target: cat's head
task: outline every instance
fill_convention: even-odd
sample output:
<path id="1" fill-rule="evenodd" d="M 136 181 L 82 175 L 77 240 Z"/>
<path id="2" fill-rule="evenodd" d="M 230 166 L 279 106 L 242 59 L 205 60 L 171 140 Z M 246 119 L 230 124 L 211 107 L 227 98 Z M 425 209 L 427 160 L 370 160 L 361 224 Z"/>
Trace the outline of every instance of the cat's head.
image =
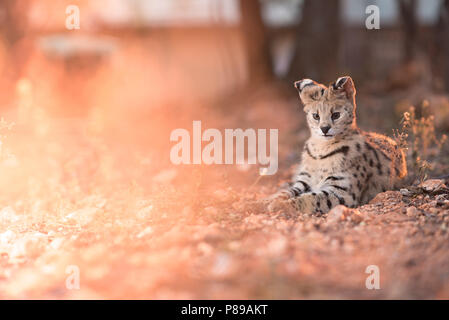
<path id="1" fill-rule="evenodd" d="M 348 76 L 344 76 L 339 78 L 333 83 L 327 87 L 314 81 L 309 79 L 305 79 L 295 82 L 295 86 L 299 93 L 300 98 L 304 106 L 304 109 L 312 137 L 327 140 L 335 139 L 356 126 L 355 117 L 355 111 L 356 107 L 355 100 L 355 96 L 356 92 L 353 80 Z"/>

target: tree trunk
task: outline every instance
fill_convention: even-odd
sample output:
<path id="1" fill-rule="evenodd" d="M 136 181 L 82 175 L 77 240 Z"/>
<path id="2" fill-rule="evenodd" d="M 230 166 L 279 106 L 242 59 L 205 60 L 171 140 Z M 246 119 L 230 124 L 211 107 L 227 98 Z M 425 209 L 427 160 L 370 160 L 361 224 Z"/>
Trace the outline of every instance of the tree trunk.
<path id="1" fill-rule="evenodd" d="M 262 19 L 261 6 L 259 0 L 240 0 L 241 26 L 243 36 L 247 62 L 248 72 L 248 81 L 252 84 L 271 80 L 273 76 L 273 71 L 270 50 L 268 35 Z"/>
<path id="2" fill-rule="evenodd" d="M 404 63 L 409 63 L 415 58 L 416 44 L 418 33 L 418 27 L 416 15 L 416 0 L 401 0 L 399 1 L 401 17 L 403 26 L 403 37 L 404 41 L 403 46 L 403 55 Z"/>
<path id="3" fill-rule="evenodd" d="M 341 31 L 340 4 L 340 0 L 305 0 L 302 9 L 302 20 L 298 27 L 296 38 L 296 47 L 292 62 L 288 76 L 289 80 L 297 80 L 303 78 L 310 78 L 317 81 L 328 82 L 338 76 L 339 63 L 340 57 L 340 37 Z"/>
<path id="4" fill-rule="evenodd" d="M 435 32 L 436 36 L 437 50 L 437 54 L 436 59 L 430 58 L 433 60 L 437 63 L 434 63 L 437 76 L 441 78 L 443 85 L 444 90 L 449 91 L 449 29 L 449 0 L 444 0 L 441 5 L 440 13 L 440 17 Z"/>
<path id="5" fill-rule="evenodd" d="M 1 36 L 5 39 L 8 44 L 12 46 L 23 36 L 24 32 L 25 16 L 19 10 L 24 8 L 19 8 L 19 4 L 24 3 L 13 0 L 2 0 L 0 3 L 0 10 L 2 17 L 0 20 L 0 30 Z"/>
<path id="6" fill-rule="evenodd" d="M 20 75 L 24 59 L 28 54 L 28 50 L 26 50 L 21 46 L 20 42 L 23 38 L 25 36 L 27 24 L 27 17 L 26 15 L 28 7 L 28 0 L 0 0 L 0 41 L 4 41 L 7 47 L 8 53 L 9 67 L 13 77 Z"/>

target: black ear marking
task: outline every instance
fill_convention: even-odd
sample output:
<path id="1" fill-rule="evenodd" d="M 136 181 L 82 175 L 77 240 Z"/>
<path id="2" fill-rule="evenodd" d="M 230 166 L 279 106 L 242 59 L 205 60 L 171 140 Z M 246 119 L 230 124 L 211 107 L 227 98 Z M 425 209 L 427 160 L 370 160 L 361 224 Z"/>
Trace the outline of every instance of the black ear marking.
<path id="1" fill-rule="evenodd" d="M 347 81 L 347 77 L 343 77 L 345 78 L 341 78 L 339 81 L 338 79 L 337 86 L 338 87 L 344 86 L 342 85 Z"/>
<path id="2" fill-rule="evenodd" d="M 294 84 L 295 88 L 299 91 L 300 94 L 305 87 L 310 86 L 316 85 L 314 81 L 310 79 L 303 79 L 299 81 L 296 81 Z"/>
<path id="3" fill-rule="evenodd" d="M 329 87 L 332 89 L 331 92 L 340 97 L 342 93 L 345 93 L 347 98 L 350 99 L 354 97 L 356 93 L 356 91 L 354 83 L 351 77 L 349 76 L 344 76 L 339 78 Z"/>
<path id="4" fill-rule="evenodd" d="M 334 84 L 332 85 L 334 90 L 342 89 L 343 85 L 345 84 L 348 79 L 348 77 L 340 77 L 342 78 L 338 78 Z"/>

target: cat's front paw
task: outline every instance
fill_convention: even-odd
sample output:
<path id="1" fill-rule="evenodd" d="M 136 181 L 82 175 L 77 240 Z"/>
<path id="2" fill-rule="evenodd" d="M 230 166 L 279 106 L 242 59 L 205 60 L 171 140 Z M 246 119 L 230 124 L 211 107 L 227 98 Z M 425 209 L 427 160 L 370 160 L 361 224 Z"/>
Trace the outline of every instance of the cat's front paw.
<path id="1" fill-rule="evenodd" d="M 301 213 L 307 214 L 311 214 L 314 213 L 319 210 L 316 206 L 317 200 L 317 196 L 311 193 L 307 193 L 302 195 L 296 200 L 297 208 Z"/>
<path id="2" fill-rule="evenodd" d="M 281 211 L 287 213 L 291 213 L 295 212 L 295 208 L 294 205 L 293 200 L 289 198 L 284 198 L 278 197 L 273 199 L 269 202 L 267 207 L 268 211 L 272 213 Z"/>

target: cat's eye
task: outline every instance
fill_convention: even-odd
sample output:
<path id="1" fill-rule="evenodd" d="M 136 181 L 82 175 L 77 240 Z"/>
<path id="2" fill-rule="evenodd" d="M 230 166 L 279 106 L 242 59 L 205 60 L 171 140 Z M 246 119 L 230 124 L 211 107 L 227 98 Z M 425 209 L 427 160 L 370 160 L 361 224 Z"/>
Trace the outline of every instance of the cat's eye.
<path id="1" fill-rule="evenodd" d="M 334 120 L 338 120 L 336 119 L 340 118 L 340 113 L 338 112 L 334 112 L 333 114 L 332 112 L 331 119 Z"/>
<path id="2" fill-rule="evenodd" d="M 313 113 L 313 115 L 312 115 L 315 120 L 320 120 L 320 117 L 318 113 Z"/>

